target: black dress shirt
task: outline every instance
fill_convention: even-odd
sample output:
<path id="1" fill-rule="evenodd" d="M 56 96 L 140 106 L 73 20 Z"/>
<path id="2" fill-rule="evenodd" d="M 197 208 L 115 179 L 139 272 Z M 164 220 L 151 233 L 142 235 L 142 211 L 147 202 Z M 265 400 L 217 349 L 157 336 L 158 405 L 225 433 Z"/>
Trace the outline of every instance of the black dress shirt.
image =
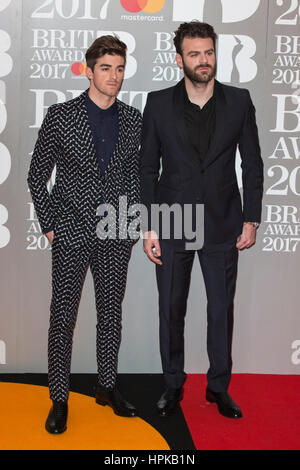
<path id="1" fill-rule="evenodd" d="M 98 162 L 101 174 L 103 174 L 108 166 L 118 139 L 119 128 L 118 123 L 118 107 L 116 101 L 108 109 L 102 109 L 93 102 L 87 94 L 86 99 L 86 104 L 89 121 L 92 133 Z"/>
<path id="2" fill-rule="evenodd" d="M 201 161 L 204 160 L 210 146 L 211 140 L 215 130 L 216 113 L 215 108 L 215 104 L 216 100 L 215 95 L 215 90 L 213 95 L 202 109 L 197 105 L 191 102 L 190 102 L 185 86 L 184 89 L 184 119 L 189 138 L 197 152 Z"/>

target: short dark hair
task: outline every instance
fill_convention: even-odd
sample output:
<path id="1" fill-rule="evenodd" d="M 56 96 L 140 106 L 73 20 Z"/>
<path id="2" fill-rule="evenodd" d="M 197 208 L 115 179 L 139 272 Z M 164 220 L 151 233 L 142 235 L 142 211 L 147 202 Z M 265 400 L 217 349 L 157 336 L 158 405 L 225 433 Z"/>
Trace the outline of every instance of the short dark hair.
<path id="1" fill-rule="evenodd" d="M 217 35 L 215 32 L 213 27 L 209 24 L 194 20 L 194 21 L 182 23 L 179 27 L 175 32 L 174 43 L 176 50 L 178 54 L 182 55 L 182 45 L 184 37 L 191 38 L 209 38 L 213 39 L 214 49 L 216 48 L 216 43 Z"/>
<path id="2" fill-rule="evenodd" d="M 125 43 L 120 40 L 117 36 L 105 35 L 97 38 L 87 50 L 85 55 L 87 66 L 94 72 L 94 67 L 98 59 L 106 54 L 113 55 L 119 55 L 123 57 L 126 63 L 126 55 L 127 47 Z"/>

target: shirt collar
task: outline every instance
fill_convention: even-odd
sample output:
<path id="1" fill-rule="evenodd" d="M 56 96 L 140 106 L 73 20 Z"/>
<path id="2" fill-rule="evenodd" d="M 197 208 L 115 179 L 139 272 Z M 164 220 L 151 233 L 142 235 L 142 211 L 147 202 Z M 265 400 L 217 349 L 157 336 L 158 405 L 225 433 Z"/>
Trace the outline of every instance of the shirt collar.
<path id="1" fill-rule="evenodd" d="M 185 84 L 184 82 L 184 97 L 185 105 L 189 105 L 195 109 L 198 110 L 200 110 L 200 107 L 196 104 L 192 103 L 189 99 Z M 214 84 L 213 94 L 212 96 L 208 101 L 204 107 L 211 101 L 214 101 L 216 98 L 216 85 Z"/>
<path id="2" fill-rule="evenodd" d="M 100 108 L 97 104 L 93 102 L 87 92 L 86 97 L 86 103 L 87 111 L 90 116 L 101 117 L 112 117 L 118 110 L 118 108 L 116 100 L 115 101 L 109 108 L 105 109 Z"/>

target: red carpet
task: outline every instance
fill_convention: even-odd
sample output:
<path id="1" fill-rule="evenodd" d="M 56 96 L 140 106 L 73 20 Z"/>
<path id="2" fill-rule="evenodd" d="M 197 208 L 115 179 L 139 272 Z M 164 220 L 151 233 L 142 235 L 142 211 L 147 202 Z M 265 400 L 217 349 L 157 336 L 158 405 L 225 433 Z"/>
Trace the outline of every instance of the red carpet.
<path id="1" fill-rule="evenodd" d="M 300 376 L 243 374 L 234 374 L 232 378 L 229 393 L 237 404 L 242 408 L 243 418 L 236 420 L 229 419 L 220 415 L 215 404 L 207 403 L 205 399 L 206 376 L 202 374 L 189 374 L 184 388 L 185 392 L 182 409 L 195 445 L 198 450 L 300 450 Z"/>

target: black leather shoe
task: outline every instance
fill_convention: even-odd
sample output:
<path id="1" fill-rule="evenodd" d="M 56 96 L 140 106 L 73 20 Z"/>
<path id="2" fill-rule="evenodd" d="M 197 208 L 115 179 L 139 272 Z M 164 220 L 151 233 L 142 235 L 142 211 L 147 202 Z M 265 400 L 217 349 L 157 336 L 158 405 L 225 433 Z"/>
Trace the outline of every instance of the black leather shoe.
<path id="1" fill-rule="evenodd" d="M 129 417 L 134 417 L 138 415 L 136 408 L 125 400 L 120 393 L 117 388 L 110 390 L 105 389 L 98 384 L 96 392 L 96 403 L 105 406 L 107 405 L 111 407 L 118 416 Z"/>
<path id="2" fill-rule="evenodd" d="M 206 401 L 217 404 L 220 414 L 226 417 L 231 418 L 242 418 L 242 413 L 240 409 L 227 392 L 219 393 L 221 392 L 214 392 L 206 388 Z"/>
<path id="3" fill-rule="evenodd" d="M 50 410 L 48 417 L 46 421 L 45 427 L 48 432 L 52 434 L 60 434 L 66 431 L 67 427 L 66 425 L 67 421 L 68 410 L 68 406 L 67 402 L 57 402 L 53 401 L 53 404 Z"/>
<path id="4" fill-rule="evenodd" d="M 167 388 L 161 397 L 157 404 L 157 408 L 158 412 L 161 417 L 165 417 L 169 416 L 175 412 L 179 404 L 183 397 L 183 387 L 175 389 L 171 388 Z"/>

